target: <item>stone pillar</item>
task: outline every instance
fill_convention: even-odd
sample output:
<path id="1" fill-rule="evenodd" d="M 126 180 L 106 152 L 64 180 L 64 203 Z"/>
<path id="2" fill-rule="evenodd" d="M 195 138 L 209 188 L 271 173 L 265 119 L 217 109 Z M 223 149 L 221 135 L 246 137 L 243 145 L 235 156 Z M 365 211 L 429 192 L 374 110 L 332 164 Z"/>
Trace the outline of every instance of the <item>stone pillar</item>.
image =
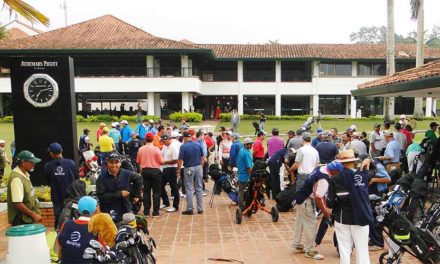
<path id="1" fill-rule="evenodd" d="M 188 77 L 189 75 L 188 76 L 189 61 L 189 57 L 186 55 L 182 55 L 181 58 L 181 68 L 182 76 L 180 77 Z"/>
<path id="2" fill-rule="evenodd" d="M 87 100 L 86 98 L 82 98 L 81 103 L 81 105 L 82 111 L 86 111 L 87 112 L 91 110 L 92 109 L 88 109 Z"/>
<path id="3" fill-rule="evenodd" d="M 146 69 L 147 67 L 146 71 L 147 77 L 154 77 L 154 73 L 155 69 L 154 64 L 154 57 L 150 55 L 147 55 L 146 58 Z"/>
<path id="4" fill-rule="evenodd" d="M 432 102 L 432 112 L 436 113 L 437 111 L 437 107 L 436 109 L 437 103 L 437 99 L 433 99 Z"/>
<path id="5" fill-rule="evenodd" d="M 350 110 L 350 114 L 351 118 L 355 118 L 359 117 L 357 115 L 357 102 L 354 97 L 355 96 L 350 96 L 350 106 L 351 104 Z"/>
<path id="6" fill-rule="evenodd" d="M 312 112 L 313 116 L 317 116 L 318 115 L 319 105 L 319 95 L 313 95 L 312 103 L 313 107 Z"/>
<path id="7" fill-rule="evenodd" d="M 188 111 L 189 113 L 189 93 L 187 92 L 182 92 L 182 107 L 181 111 L 183 112 Z"/>
<path id="8" fill-rule="evenodd" d="M 243 107 L 243 103 L 244 97 L 242 93 L 238 93 L 237 97 L 238 103 L 237 110 L 239 115 L 243 115 L 244 110 Z"/>
<path id="9" fill-rule="evenodd" d="M 147 95 L 147 105 L 148 103 L 147 110 L 147 115 L 155 115 L 155 93 L 153 92 L 148 92 Z"/>
<path id="10" fill-rule="evenodd" d="M 160 93 L 154 93 L 154 111 L 155 115 L 159 117 L 160 119 L 161 115 L 161 98 Z"/>
<path id="11" fill-rule="evenodd" d="M 432 103 L 433 101 L 431 97 L 427 97 L 426 99 L 425 106 L 425 116 L 427 117 L 431 117 L 432 115 Z"/>
<path id="12" fill-rule="evenodd" d="M 311 76 L 315 77 L 319 77 L 319 61 L 313 61 L 312 66 L 313 75 Z"/>
<path id="13" fill-rule="evenodd" d="M 276 93 L 275 98 L 275 115 L 277 116 L 281 116 L 281 95 L 280 93 Z"/>
<path id="14" fill-rule="evenodd" d="M 243 61 L 237 61 L 237 78 L 239 83 L 242 83 L 243 81 Z"/>
<path id="15" fill-rule="evenodd" d="M 281 70 L 282 72 L 281 65 L 281 61 L 276 61 L 275 64 L 276 68 L 275 66 L 275 72 L 276 76 L 275 77 L 275 81 L 276 83 L 280 83 L 281 81 Z"/>

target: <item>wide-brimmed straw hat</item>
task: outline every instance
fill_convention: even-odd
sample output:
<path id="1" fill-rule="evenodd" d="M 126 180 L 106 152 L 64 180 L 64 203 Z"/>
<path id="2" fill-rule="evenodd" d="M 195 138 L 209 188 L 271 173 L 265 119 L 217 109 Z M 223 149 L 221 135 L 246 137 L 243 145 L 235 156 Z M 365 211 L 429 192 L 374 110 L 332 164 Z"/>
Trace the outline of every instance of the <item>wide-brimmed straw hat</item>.
<path id="1" fill-rule="evenodd" d="M 357 158 L 355 158 L 354 151 L 351 149 L 347 150 L 344 150 L 340 152 L 340 159 L 334 160 L 337 162 L 344 163 L 348 162 L 359 161 L 359 159 Z"/>

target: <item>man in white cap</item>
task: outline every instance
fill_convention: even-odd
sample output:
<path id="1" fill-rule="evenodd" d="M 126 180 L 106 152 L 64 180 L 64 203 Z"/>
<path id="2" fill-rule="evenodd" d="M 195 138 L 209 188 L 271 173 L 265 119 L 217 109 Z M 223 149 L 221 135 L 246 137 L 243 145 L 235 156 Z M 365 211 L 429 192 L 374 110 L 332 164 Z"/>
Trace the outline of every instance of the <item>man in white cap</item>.
<path id="1" fill-rule="evenodd" d="M 7 157 L 6 152 L 5 146 L 6 142 L 5 140 L 0 140 L 0 180 L 1 180 L 4 174 L 4 170 L 6 166 L 6 162 L 8 164 L 10 164 L 10 162 Z"/>
<path id="2" fill-rule="evenodd" d="M 401 149 L 399 144 L 394 138 L 393 132 L 389 130 L 385 130 L 384 133 L 385 140 L 387 144 L 384 155 L 377 158 L 380 160 L 382 160 L 388 172 L 392 171 L 391 170 L 400 168 L 400 161 Z"/>
<path id="3" fill-rule="evenodd" d="M 120 131 L 116 129 L 118 122 L 113 122 L 111 125 L 111 129 L 108 134 L 108 136 L 112 138 L 118 152 L 122 152 L 121 151 L 119 144 L 119 143 L 121 139 L 121 135 Z"/>
<path id="4" fill-rule="evenodd" d="M 402 114 L 399 119 L 399 123 L 400 123 L 403 128 L 408 122 L 406 115 Z"/>

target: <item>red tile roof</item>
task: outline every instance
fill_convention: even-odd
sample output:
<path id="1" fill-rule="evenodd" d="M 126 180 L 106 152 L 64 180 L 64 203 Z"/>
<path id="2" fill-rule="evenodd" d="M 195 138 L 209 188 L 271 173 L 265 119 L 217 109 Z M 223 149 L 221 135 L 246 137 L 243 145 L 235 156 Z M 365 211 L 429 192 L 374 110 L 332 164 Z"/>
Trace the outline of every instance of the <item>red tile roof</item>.
<path id="1" fill-rule="evenodd" d="M 7 39 L 10 40 L 18 39 L 27 37 L 30 35 L 18 28 L 12 28 L 8 30 L 7 31 Z"/>
<path id="2" fill-rule="evenodd" d="M 312 58 L 339 59 L 386 59 L 386 44 L 283 44 L 269 45 L 247 44 L 199 44 L 200 47 L 212 49 L 216 57 L 224 59 L 240 58 L 244 59 L 249 58 Z M 416 48 L 415 44 L 396 44 L 395 55 L 397 59 L 415 59 Z M 440 49 L 425 47 L 425 58 L 429 59 L 436 58 L 440 58 Z"/>
<path id="3" fill-rule="evenodd" d="M 107 15 L 55 30 L 43 33 L 16 41 L 13 40 L 0 42 L 0 49 L 56 49 L 54 50 L 73 49 L 77 50 L 86 49 L 140 49 L 201 49 L 196 46 L 162 38 L 156 37 L 111 15 Z"/>
<path id="4" fill-rule="evenodd" d="M 425 64 L 417 68 L 414 68 L 393 74 L 393 75 L 362 84 L 358 85 L 359 89 L 369 88 L 373 87 L 377 87 L 404 82 L 422 79 L 434 76 L 440 76 L 440 59 L 432 62 Z"/>

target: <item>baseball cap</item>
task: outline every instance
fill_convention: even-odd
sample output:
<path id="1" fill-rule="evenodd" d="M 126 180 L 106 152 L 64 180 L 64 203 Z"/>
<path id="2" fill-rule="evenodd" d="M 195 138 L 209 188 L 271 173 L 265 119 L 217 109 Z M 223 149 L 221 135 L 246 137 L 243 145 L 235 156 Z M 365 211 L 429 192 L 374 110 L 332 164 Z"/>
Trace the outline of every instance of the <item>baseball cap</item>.
<path id="1" fill-rule="evenodd" d="M 302 137 L 304 141 L 309 142 L 311 141 L 311 134 L 307 132 L 306 132 L 302 134 Z"/>
<path id="2" fill-rule="evenodd" d="M 384 132 L 384 136 L 393 136 L 393 132 L 390 130 L 385 130 Z"/>
<path id="3" fill-rule="evenodd" d="M 171 134 L 171 138 L 176 138 L 182 135 L 177 131 L 172 131 Z"/>
<path id="4" fill-rule="evenodd" d="M 0 139 L 0 144 L 2 144 L 6 143 L 6 141 L 1 139 Z"/>
<path id="5" fill-rule="evenodd" d="M 357 130 L 357 128 L 354 124 L 350 126 L 350 130 L 353 130 L 351 131 L 356 130 Z"/>
<path id="6" fill-rule="evenodd" d="M 335 170 L 342 171 L 344 168 L 342 164 L 338 162 L 334 161 L 326 165 L 328 170 L 333 171 L 331 170 Z"/>
<path id="7" fill-rule="evenodd" d="M 84 128 L 83 131 L 83 133 L 87 133 L 91 131 L 90 129 L 86 128 Z"/>
<path id="8" fill-rule="evenodd" d="M 303 134 L 303 130 L 302 129 L 298 129 L 296 132 L 296 135 L 302 135 Z"/>
<path id="9" fill-rule="evenodd" d="M 161 140 L 168 140 L 170 138 L 167 134 L 163 134 L 161 137 Z"/>
<path id="10" fill-rule="evenodd" d="M 325 138 L 329 139 L 331 136 L 331 132 L 327 130 L 323 132 L 322 133 L 322 137 Z"/>
<path id="11" fill-rule="evenodd" d="M 148 139 L 154 139 L 154 134 L 152 132 L 148 132 L 147 134 L 146 132 L 145 138 Z"/>
<path id="12" fill-rule="evenodd" d="M 34 163 L 38 163 L 41 162 L 41 159 L 35 157 L 35 155 L 31 152 L 27 150 L 23 150 L 18 154 L 16 158 L 17 162 L 22 161 L 29 161 Z"/>
<path id="13" fill-rule="evenodd" d="M 435 122 L 431 122 L 430 124 L 430 128 L 437 126 L 439 126 L 439 124 Z"/>
<path id="14" fill-rule="evenodd" d="M 109 132 L 109 128 L 108 127 L 104 127 L 103 130 L 105 132 Z"/>
<path id="15" fill-rule="evenodd" d="M 257 134 L 257 138 L 258 137 L 262 135 L 266 135 L 265 131 L 261 131 L 263 130 L 259 131 Z"/>
<path id="16" fill-rule="evenodd" d="M 113 153 L 111 153 L 108 158 L 108 161 L 113 160 L 121 160 L 121 158 L 119 154 L 115 152 Z"/>
<path id="17" fill-rule="evenodd" d="M 407 115 L 402 114 L 400 117 L 401 120 L 404 119 L 408 118 L 405 116 Z"/>
<path id="18" fill-rule="evenodd" d="M 111 127 L 114 128 L 116 127 L 116 125 L 114 121 L 112 124 L 111 122 Z"/>
<path id="19" fill-rule="evenodd" d="M 191 136 L 195 134 L 195 130 L 194 129 L 190 129 L 189 132 L 189 133 Z"/>
<path id="20" fill-rule="evenodd" d="M 240 137 L 238 133 L 232 133 L 232 135 L 231 136 L 236 139 L 238 140 L 239 138 Z"/>
<path id="21" fill-rule="evenodd" d="M 323 129 L 322 128 L 318 128 L 317 130 L 317 134 L 321 134 L 323 131 Z"/>
<path id="22" fill-rule="evenodd" d="M 226 131 L 226 134 L 230 135 L 234 134 L 230 131 Z"/>
<path id="23" fill-rule="evenodd" d="M 154 123 L 154 121 L 155 120 L 151 119 L 150 118 L 149 123 Z"/>
<path id="24" fill-rule="evenodd" d="M 97 205 L 97 201 L 93 198 L 89 196 L 83 196 L 78 202 L 78 209 L 80 213 L 80 214 L 89 216 L 93 214 L 95 212 Z"/>
<path id="25" fill-rule="evenodd" d="M 381 124 L 379 123 L 375 123 L 374 128 L 379 127 L 381 127 Z"/>
<path id="26" fill-rule="evenodd" d="M 128 122 L 127 120 L 123 120 L 122 119 L 121 124 L 126 124 L 127 126 Z"/>
<path id="27" fill-rule="evenodd" d="M 62 151 L 62 147 L 59 143 L 53 142 L 55 143 L 51 143 L 48 149 L 48 152 L 55 153 L 53 154 L 58 154 Z"/>
<path id="28" fill-rule="evenodd" d="M 185 131 L 184 133 L 183 131 L 183 137 L 191 137 L 191 134 L 189 132 Z"/>
<path id="29" fill-rule="evenodd" d="M 253 144 L 253 140 L 250 138 L 248 137 L 244 139 L 243 144 Z"/>

